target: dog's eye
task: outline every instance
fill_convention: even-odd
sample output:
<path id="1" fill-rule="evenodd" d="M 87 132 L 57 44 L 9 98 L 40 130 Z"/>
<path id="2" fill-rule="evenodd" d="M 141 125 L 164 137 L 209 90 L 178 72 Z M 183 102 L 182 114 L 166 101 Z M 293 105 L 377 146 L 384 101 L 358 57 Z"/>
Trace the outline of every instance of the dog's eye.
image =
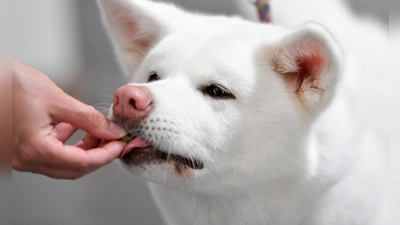
<path id="1" fill-rule="evenodd" d="M 155 73 L 151 75 L 150 76 L 148 80 L 148 82 L 152 82 L 160 80 L 160 79 L 156 73 Z"/>
<path id="2" fill-rule="evenodd" d="M 212 98 L 221 99 L 235 99 L 235 96 L 228 91 L 223 87 L 216 85 L 211 85 L 204 88 L 203 93 L 208 95 L 212 97 Z"/>

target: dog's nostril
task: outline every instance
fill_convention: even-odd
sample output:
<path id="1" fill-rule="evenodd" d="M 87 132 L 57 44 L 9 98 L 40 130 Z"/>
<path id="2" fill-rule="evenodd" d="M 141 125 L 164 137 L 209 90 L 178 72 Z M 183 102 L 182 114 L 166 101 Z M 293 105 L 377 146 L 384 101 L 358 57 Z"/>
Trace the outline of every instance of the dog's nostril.
<path id="1" fill-rule="evenodd" d="M 132 105 L 136 110 L 136 103 L 134 99 L 130 99 L 129 101 L 130 105 Z"/>

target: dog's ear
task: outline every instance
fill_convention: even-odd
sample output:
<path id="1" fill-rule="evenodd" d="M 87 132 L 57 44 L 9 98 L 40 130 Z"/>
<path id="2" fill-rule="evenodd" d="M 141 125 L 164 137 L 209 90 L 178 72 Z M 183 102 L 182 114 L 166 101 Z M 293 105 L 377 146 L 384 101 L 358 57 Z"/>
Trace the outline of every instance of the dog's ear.
<path id="1" fill-rule="evenodd" d="M 331 98 L 341 72 L 341 61 L 342 55 L 341 50 L 332 36 L 325 28 L 320 25 L 312 23 L 308 23 L 291 32 L 272 45 L 272 49 L 269 50 L 269 62 L 273 70 L 283 78 L 288 87 L 300 101 L 304 107 L 312 111 L 320 108 L 328 103 Z"/>
<path id="2" fill-rule="evenodd" d="M 172 5 L 141 0 L 98 0 L 98 4 L 102 13 L 102 17 L 114 45 L 115 51 L 123 68 L 128 75 L 132 74 L 151 48 L 159 42 L 164 37 L 179 25 L 179 21 L 182 21 L 182 17 L 186 16 L 186 13 Z"/>

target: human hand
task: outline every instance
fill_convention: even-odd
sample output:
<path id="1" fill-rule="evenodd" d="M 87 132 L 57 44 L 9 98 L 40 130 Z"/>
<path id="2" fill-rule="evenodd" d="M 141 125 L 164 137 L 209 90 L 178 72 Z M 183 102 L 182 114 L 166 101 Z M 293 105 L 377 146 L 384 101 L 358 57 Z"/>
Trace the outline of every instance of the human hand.
<path id="1" fill-rule="evenodd" d="M 43 174 L 53 178 L 76 179 L 109 163 L 119 156 L 126 144 L 117 140 L 126 134 L 122 127 L 110 121 L 98 111 L 66 94 L 59 88 L 44 74 L 13 59 L 12 66 L 12 105 L 13 115 L 12 128 L 13 142 L 12 167 L 17 170 Z M 81 141 L 72 146 L 63 144 L 80 128 L 88 133 Z"/>
<path id="2" fill-rule="evenodd" d="M 0 144 L 1 142 L 0 151 L 0 181 L 1 179 L 1 175 L 3 171 L 9 171 L 11 160 L 11 143 L 12 137 L 11 133 L 12 127 L 11 123 L 12 119 L 11 99 L 11 60 L 4 60 L 0 59 Z"/>

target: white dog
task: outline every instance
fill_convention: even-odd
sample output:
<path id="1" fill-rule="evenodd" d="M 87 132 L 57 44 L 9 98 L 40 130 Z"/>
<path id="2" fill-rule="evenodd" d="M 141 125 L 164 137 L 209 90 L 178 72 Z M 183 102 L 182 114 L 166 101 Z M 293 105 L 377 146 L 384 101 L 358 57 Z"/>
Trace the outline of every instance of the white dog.
<path id="1" fill-rule="evenodd" d="M 385 33 L 374 25 L 366 25 L 353 18 L 345 5 L 339 0 L 272 0 L 274 25 L 268 25 L 222 16 L 211 16 L 188 13 L 169 4 L 140 0 L 100 0 L 99 4 L 122 67 L 133 83 L 119 88 L 113 98 L 114 105 L 110 118 L 124 126 L 133 137 L 124 151 L 122 160 L 127 170 L 148 180 L 152 194 L 167 224 L 224 225 L 262 224 L 277 225 L 347 225 L 386 224 L 383 205 L 385 181 L 381 175 L 385 162 L 386 143 L 382 134 L 386 130 L 379 111 L 384 102 L 377 77 L 385 79 Z"/>

